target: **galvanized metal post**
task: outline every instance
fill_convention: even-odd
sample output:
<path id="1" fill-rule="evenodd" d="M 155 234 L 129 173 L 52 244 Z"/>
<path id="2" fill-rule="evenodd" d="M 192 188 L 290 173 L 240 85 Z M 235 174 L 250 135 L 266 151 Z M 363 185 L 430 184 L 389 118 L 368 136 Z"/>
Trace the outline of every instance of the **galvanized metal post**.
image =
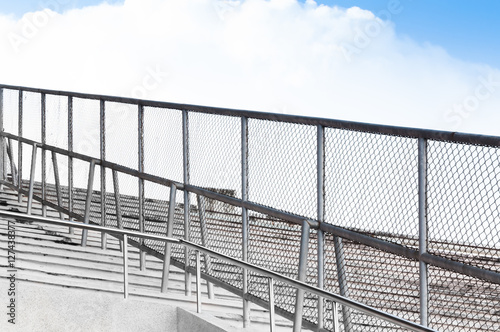
<path id="1" fill-rule="evenodd" d="M 41 126 L 42 124 L 41 133 L 42 145 L 44 146 L 46 143 L 46 94 L 41 92 Z M 41 148 L 42 176 L 42 186 L 41 190 L 42 196 L 42 200 L 46 200 L 46 188 L 47 184 L 46 182 L 47 178 L 46 173 L 46 152 L 45 148 Z M 47 209 L 46 205 L 42 203 L 42 216 L 45 217 L 47 216 Z"/>
<path id="2" fill-rule="evenodd" d="M 7 153 L 10 161 L 11 171 L 12 184 L 15 186 L 17 186 L 17 179 L 18 173 L 15 164 L 13 154 L 12 144 L 12 140 L 9 138 L 8 137 Z"/>
<path id="3" fill-rule="evenodd" d="M 418 188 L 419 210 L 419 254 L 421 255 L 427 253 L 427 246 L 428 242 L 427 235 L 428 230 L 427 229 L 427 140 L 423 138 L 418 138 Z M 420 275 L 420 324 L 424 326 L 428 326 L 428 269 L 427 264 L 421 260 L 419 261 Z"/>
<path id="4" fill-rule="evenodd" d="M 112 170 L 112 175 L 114 191 L 115 203 L 115 207 L 117 222 L 117 228 L 119 229 L 123 229 L 122 217 L 121 202 L 120 194 L 119 185 L 118 175 L 116 170 Z M 123 244 L 124 243 L 120 242 L 120 250 L 123 251 Z"/>
<path id="5" fill-rule="evenodd" d="M 144 106 L 139 104 L 138 107 L 138 171 L 143 174 L 144 171 Z M 139 221 L 139 228 L 140 232 L 145 232 L 144 217 L 144 181 L 142 178 L 138 178 L 138 199 L 139 209 L 138 213 Z M 146 269 L 146 254 L 142 247 L 144 244 L 144 239 L 142 238 L 139 240 L 141 245 L 140 252 L 140 270 L 143 271 Z"/>
<path id="6" fill-rule="evenodd" d="M 202 302 L 201 301 L 201 271 L 200 254 L 199 250 L 196 250 L 196 280 L 197 308 L 197 313 L 201 313 Z"/>
<path id="7" fill-rule="evenodd" d="M 320 125 L 317 128 L 317 219 L 320 224 L 324 221 L 324 176 L 325 160 L 324 156 L 325 152 L 324 141 L 324 127 Z M 324 234 L 322 230 L 318 228 L 317 233 L 317 258 L 318 288 L 323 289 L 324 287 Z M 320 296 L 318 299 L 318 329 L 322 329 L 324 324 L 324 300 Z"/>
<path id="8" fill-rule="evenodd" d="M 333 302 L 332 304 L 333 318 L 334 332 L 340 332 L 339 323 L 339 313 L 338 306 L 337 302 Z"/>
<path id="9" fill-rule="evenodd" d="M 100 172 L 100 192 L 101 190 L 100 199 L 101 225 L 105 227 L 106 225 L 106 187 L 106 168 L 101 163 Z M 106 159 L 106 143 L 105 120 L 105 101 L 101 99 L 100 102 L 100 157 L 101 161 Z M 103 232 L 101 234 L 101 249 L 107 249 L 107 233 Z"/>
<path id="10" fill-rule="evenodd" d="M 300 251 L 299 259 L 298 276 L 298 281 L 305 281 L 307 276 L 307 262 L 309 245 L 310 229 L 310 225 L 308 221 L 304 220 L 302 224 Z M 304 289 L 297 289 L 296 296 L 295 311 L 293 329 L 294 332 L 300 332 L 302 325 L 303 310 L 304 294 Z"/>
<path id="11" fill-rule="evenodd" d="M 128 297 L 128 238 L 127 234 L 124 234 L 123 237 L 123 264 L 124 284 L 124 298 L 127 299 Z"/>
<path id="12" fill-rule="evenodd" d="M 274 291 L 274 285 L 273 280 L 272 278 L 268 278 L 269 294 L 269 305 L 270 325 L 270 332 L 274 332 L 275 330 L 275 310 Z"/>
<path id="13" fill-rule="evenodd" d="M 59 175 L 57 159 L 56 151 L 52 151 L 52 157 L 54 173 L 55 182 L 56 190 L 56 194 L 57 198 L 58 206 L 62 207 L 62 202 L 61 191 Z M 61 212 L 59 212 L 60 216 L 60 219 L 64 219 L 64 214 Z"/>
<path id="14" fill-rule="evenodd" d="M 18 137 L 19 135 L 18 144 L 18 177 L 17 181 L 18 185 L 18 200 L 20 204 L 22 201 L 22 195 L 20 191 L 22 188 L 22 178 L 23 158 L 22 156 L 23 148 L 20 137 L 23 137 L 23 91 L 19 89 L 18 110 Z"/>
<path id="15" fill-rule="evenodd" d="M 345 297 L 349 297 L 349 291 L 346 277 L 345 268 L 345 257 L 342 238 L 335 236 L 333 237 L 334 243 L 335 255 L 336 261 L 338 278 L 340 294 Z M 346 306 L 342 306 L 342 311 L 344 327 L 344 332 L 350 332 L 352 329 L 352 323 L 350 309 Z"/>
<path id="16" fill-rule="evenodd" d="M 69 219 L 71 221 L 74 219 L 70 216 L 73 212 L 73 158 L 68 156 L 68 210 L 70 214 Z M 68 151 L 73 153 L 73 98 L 70 96 L 68 96 Z M 72 234 L 75 232 L 71 226 L 69 229 L 69 233 Z"/>
<path id="17" fill-rule="evenodd" d="M 241 174 L 242 196 L 242 201 L 246 202 L 248 199 L 248 118 L 242 116 L 241 121 L 241 161 L 242 165 Z M 247 207 L 242 207 L 242 258 L 246 263 L 248 260 L 248 253 L 249 223 Z M 246 300 L 244 296 L 248 293 L 248 271 L 243 268 L 243 283 L 242 288 L 243 294 L 243 326 L 246 327 L 250 326 L 250 301 Z"/>
<path id="18" fill-rule="evenodd" d="M 189 152 L 189 124 L 188 111 L 182 111 L 183 133 L 183 178 L 184 184 L 189 184 L 190 182 Z M 189 241 L 190 237 L 190 202 L 189 193 L 184 189 L 184 236 L 185 240 Z M 191 274 L 188 270 L 190 263 L 190 250 L 185 246 L 185 295 L 187 296 L 191 295 Z"/>
<path id="19" fill-rule="evenodd" d="M 208 247 L 208 243 L 207 238 L 208 233 L 206 223 L 205 199 L 203 195 L 197 195 L 198 207 L 200 223 L 201 243 L 203 247 Z M 212 274 L 212 270 L 210 256 L 207 254 L 205 254 L 205 269 L 207 274 Z M 214 299 L 214 293 L 213 284 L 207 281 L 207 287 L 208 295 L 210 299 Z"/>
<path id="20" fill-rule="evenodd" d="M 93 190 L 94 175 L 95 169 L 95 160 L 90 161 L 89 171 L 89 175 L 88 179 L 87 192 L 85 209 L 84 222 L 85 224 L 89 224 L 91 203 Z M 85 248 L 87 241 L 88 230 L 84 229 L 82 233 L 81 245 Z"/>
<path id="21" fill-rule="evenodd" d="M 173 237 L 174 219 L 175 215 L 176 193 L 177 189 L 174 184 L 171 184 L 170 189 L 170 196 L 168 212 L 167 231 L 167 237 L 171 238 Z M 166 242 L 165 245 L 163 269 L 161 288 L 161 293 L 166 293 L 168 289 L 169 273 L 171 257 L 171 242 Z"/>
<path id="22" fill-rule="evenodd" d="M 37 145 L 35 142 L 32 146 L 31 170 L 30 175 L 29 190 L 27 208 L 27 215 L 31 215 L 33 197 L 34 185 L 35 177 L 36 165 L 37 149 Z"/>

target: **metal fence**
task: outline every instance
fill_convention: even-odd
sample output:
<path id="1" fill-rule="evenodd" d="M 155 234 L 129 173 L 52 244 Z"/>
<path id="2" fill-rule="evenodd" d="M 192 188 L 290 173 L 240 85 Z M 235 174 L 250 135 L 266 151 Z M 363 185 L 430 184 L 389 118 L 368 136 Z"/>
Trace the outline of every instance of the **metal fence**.
<path id="1" fill-rule="evenodd" d="M 183 192 L 176 199 L 172 235 L 201 244 L 224 254 L 342 295 L 392 314 L 440 331 L 498 331 L 500 327 L 500 138 L 310 118 L 24 88 L 0 85 L 1 124 L 4 130 L 1 142 L 2 160 L 18 160 L 14 163 L 3 162 L 3 175 L 24 193 L 34 192 L 34 197 L 78 220 L 165 235 L 168 230 L 169 197 L 172 183 Z M 333 330 L 333 306 L 327 301 L 276 282 L 274 291 L 277 312 L 303 323 L 307 326 Z M 266 305 L 268 301 L 267 280 L 214 259 L 204 261 L 203 275 L 234 292 L 244 292 L 246 300 Z M 366 314 L 357 313 L 341 307 L 341 331 L 392 331 L 398 328 Z M 187 270 L 186 281 L 190 280 L 195 258 L 194 253 L 172 246 L 173 263 Z M 136 239 L 145 253 L 163 255 L 163 244 Z M 41 150 L 41 158 L 32 159 L 33 151 Z M 30 177 L 38 181 L 33 189 L 29 185 Z M 248 321 L 248 304 L 245 300 L 245 320 Z M 186 293 L 190 292 L 190 282 L 186 282 Z"/>

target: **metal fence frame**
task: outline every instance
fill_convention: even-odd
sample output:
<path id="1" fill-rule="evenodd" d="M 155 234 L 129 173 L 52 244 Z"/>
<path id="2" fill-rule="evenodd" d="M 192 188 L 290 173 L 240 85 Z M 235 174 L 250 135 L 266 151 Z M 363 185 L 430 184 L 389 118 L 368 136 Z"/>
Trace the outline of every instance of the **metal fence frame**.
<path id="1" fill-rule="evenodd" d="M 326 119 L 209 107 L 97 95 L 0 85 L 0 124 L 3 130 L 3 93 L 5 89 L 19 91 L 19 119 L 17 135 L 2 131 L 0 150 L 4 161 L 5 140 L 18 142 L 18 172 L 12 177 L 13 185 L 17 186 L 20 202 L 23 193 L 28 194 L 28 213 L 33 197 L 33 180 L 27 192 L 22 187 L 23 144 L 31 145 L 33 149 L 31 178 L 33 179 L 37 149 L 41 148 L 43 158 L 42 169 L 42 196 L 40 200 L 47 206 L 57 209 L 71 218 L 80 219 L 72 210 L 73 160 L 78 159 L 91 163 L 88 188 L 92 188 L 94 165 L 99 165 L 102 170 L 106 168 L 136 177 L 139 182 L 139 230 L 144 233 L 143 216 L 143 188 L 145 180 L 184 191 L 184 206 L 190 206 L 189 192 L 234 206 L 242 208 L 242 256 L 244 262 L 248 260 L 248 210 L 254 211 L 300 225 L 303 233 L 298 274 L 300 282 L 305 281 L 305 275 L 309 229 L 317 230 L 318 238 L 317 246 L 318 288 L 324 288 L 324 260 L 324 233 L 333 234 L 337 262 L 340 293 L 343 297 L 348 295 L 347 283 L 340 268 L 343 264 L 342 239 L 347 239 L 389 253 L 417 261 L 420 267 L 420 324 L 428 327 L 428 265 L 434 266 L 496 284 L 500 284 L 500 273 L 470 265 L 432 254 L 427 251 L 427 155 L 427 142 L 436 141 L 500 148 L 500 137 L 369 124 Z M 416 139 L 418 143 L 418 194 L 419 246 L 417 250 L 324 222 L 324 173 L 325 153 L 324 128 L 330 128 L 393 136 L 398 136 Z M 316 140 L 317 170 L 317 216 L 316 220 L 248 201 L 248 119 L 255 119 L 313 126 L 317 128 Z M 241 173 L 242 199 L 225 195 L 190 184 L 189 145 L 189 112 L 230 116 L 241 118 Z M 144 173 L 144 107 L 182 110 L 183 136 L 183 183 Z M 106 127 L 104 122 L 107 102 L 123 103 L 138 106 L 138 166 L 137 170 L 106 161 Z M 100 100 L 100 159 L 73 152 L 73 98 Z M 69 160 L 68 170 L 69 206 L 67 210 L 45 199 L 45 153 L 50 150 L 55 161 L 56 155 L 68 156 Z M 47 95 L 64 96 L 68 98 L 68 150 L 46 144 L 45 113 L 45 101 Z M 23 137 L 23 92 L 40 93 L 42 109 L 42 141 L 36 142 Z M 186 273 L 186 294 L 190 294 L 191 274 L 189 250 L 186 246 L 185 251 Z M 189 241 L 190 226 L 188 209 L 184 209 L 184 241 Z M 249 324 L 249 303 L 246 297 L 244 303 L 244 326 Z M 319 323 L 318 328 L 322 328 L 323 300 L 318 300 Z M 248 279 L 246 271 L 243 275 L 243 294 L 248 290 Z M 101 194 L 106 192 L 105 181 L 105 172 L 101 172 Z M 299 290 L 295 311 L 300 313 L 302 309 L 299 299 L 304 298 Z M 296 316 L 294 331 L 300 330 L 302 317 Z M 141 251 L 141 269 L 145 268 L 145 251 Z M 87 208 L 83 222 L 88 223 L 89 212 Z M 106 215 L 101 214 L 102 226 L 106 225 Z M 9 185 L 5 180 L 6 173 L 2 172 L 2 184 Z M 102 247 L 106 247 L 106 238 L 103 232 Z M 348 320 L 348 312 L 344 311 L 344 319 Z"/>

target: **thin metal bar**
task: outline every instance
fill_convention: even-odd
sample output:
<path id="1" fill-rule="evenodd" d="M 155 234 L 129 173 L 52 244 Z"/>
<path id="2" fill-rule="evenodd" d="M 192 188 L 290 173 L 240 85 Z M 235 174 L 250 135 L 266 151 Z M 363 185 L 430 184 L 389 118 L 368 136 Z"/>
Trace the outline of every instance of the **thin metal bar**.
<path id="1" fill-rule="evenodd" d="M 68 156 L 68 202 L 69 220 L 74 220 L 71 216 L 73 212 L 73 158 L 70 156 Z M 67 121 L 68 127 L 68 150 L 71 154 L 73 151 L 73 98 L 70 96 L 68 96 L 68 123 Z M 74 234 L 74 230 L 70 226 L 69 231 L 70 234 Z"/>
<path id="2" fill-rule="evenodd" d="M 182 112 L 183 134 L 183 177 L 184 185 L 190 184 L 189 150 L 189 119 L 187 110 Z M 189 241 L 190 237 L 190 199 L 188 191 L 184 190 L 184 239 Z M 185 295 L 187 296 L 191 295 L 191 274 L 192 273 L 188 272 L 190 264 L 190 252 L 189 248 L 185 248 L 184 256 L 185 262 Z"/>
<path id="3" fill-rule="evenodd" d="M 323 126 L 317 126 L 317 219 L 320 224 L 324 222 L 324 181 L 325 155 L 324 132 Z M 318 288 L 323 289 L 324 287 L 324 235 L 322 230 L 318 228 L 317 235 L 317 254 Z M 319 296 L 317 309 L 318 311 L 318 329 L 322 329 L 324 325 L 324 300 Z"/>
<path id="4" fill-rule="evenodd" d="M 274 287 L 273 278 L 268 278 L 269 294 L 269 306 L 270 326 L 270 331 L 273 332 L 275 331 L 275 310 L 274 291 Z"/>
<path id="5" fill-rule="evenodd" d="M 326 127 L 359 131 L 412 138 L 423 138 L 441 141 L 492 146 L 500 146 L 500 138 L 497 136 L 492 136 L 460 133 L 448 131 L 443 131 L 372 124 L 340 120 L 292 115 L 253 111 L 211 107 L 195 105 L 164 102 L 153 101 L 122 97 L 70 92 L 65 91 L 34 88 L 0 84 L 0 88 L 16 90 L 23 90 L 28 92 L 45 93 L 50 95 L 69 96 L 78 98 L 93 99 L 98 100 L 103 99 L 109 102 L 114 102 L 131 104 L 136 105 L 140 104 L 144 106 L 166 109 L 174 109 L 184 111 L 195 111 L 201 113 L 225 115 L 283 122 L 316 126 L 319 125 Z"/>
<path id="6" fill-rule="evenodd" d="M 22 189 L 22 181 L 23 155 L 22 157 L 23 151 L 23 147 L 20 139 L 23 135 L 23 91 L 19 89 L 18 108 L 18 138 L 19 136 L 18 145 L 18 177 L 17 181 L 18 185 L 18 189 Z M 18 196 L 18 200 L 20 204 L 22 201 L 22 195 L 19 191 Z"/>
<path id="7" fill-rule="evenodd" d="M 339 321 L 339 313 L 338 306 L 337 302 L 333 301 L 332 303 L 333 319 L 334 328 L 334 332 L 340 332 Z"/>
<path id="8" fill-rule="evenodd" d="M 201 298 L 201 270 L 200 253 L 197 249 L 196 251 L 196 284 L 197 304 L 197 313 L 201 313 L 202 309 L 201 310 L 202 305 Z"/>
<path id="9" fill-rule="evenodd" d="M 338 278 L 339 285 L 340 295 L 345 297 L 349 297 L 349 290 L 346 275 L 345 253 L 344 251 L 342 238 L 335 236 L 333 238 Z M 342 306 L 342 312 L 345 332 L 348 332 L 352 330 L 352 322 L 350 310 L 348 307 Z"/>
<path id="10" fill-rule="evenodd" d="M 117 226 L 119 229 L 123 229 L 122 215 L 121 204 L 121 199 L 120 195 L 119 184 L 118 175 L 116 170 L 112 170 L 113 185 L 114 189 L 115 206 L 117 222 Z M 120 250 L 123 250 L 123 247 L 121 241 L 120 244 Z"/>
<path id="11" fill-rule="evenodd" d="M 30 173 L 29 192 L 27 206 L 27 214 L 31 214 L 33 198 L 34 185 L 36 168 L 37 148 L 37 144 L 33 144 L 32 148 L 31 169 Z"/>
<path id="12" fill-rule="evenodd" d="M 124 284 L 124 298 L 127 299 L 128 297 L 128 238 L 127 234 L 124 234 L 123 237 L 123 245 L 122 243 L 123 249 L 123 264 Z"/>
<path id="13" fill-rule="evenodd" d="M 41 93 L 41 124 L 42 126 L 41 131 L 41 135 L 42 145 L 46 144 L 46 97 L 45 93 Z M 42 172 L 42 200 L 46 200 L 46 190 L 47 182 L 46 184 L 47 179 L 46 172 L 46 150 L 42 148 L 41 152 Z M 47 216 L 47 206 L 42 203 L 42 216 Z"/>
<path id="14" fill-rule="evenodd" d="M 143 174 L 144 171 L 144 109 L 142 105 L 138 105 L 138 171 Z M 144 233 L 145 230 L 144 219 L 144 180 L 139 177 L 138 181 L 139 221 L 139 230 Z M 140 239 L 141 248 L 140 251 L 140 270 L 145 272 L 146 266 L 146 254 L 142 247 L 144 244 L 144 240 Z"/>
<path id="15" fill-rule="evenodd" d="M 427 253 L 427 192 L 427 141 L 421 137 L 418 141 L 418 179 L 419 187 L 418 191 L 419 201 L 419 254 L 422 255 Z M 420 278 L 420 324 L 424 326 L 428 326 L 428 268 L 426 263 L 421 259 L 419 260 Z"/>
<path id="16" fill-rule="evenodd" d="M 177 189 L 173 183 L 170 187 L 170 196 L 168 212 L 167 231 L 167 237 L 171 238 L 173 235 L 174 223 L 175 213 L 176 195 Z M 161 293 L 166 293 L 168 289 L 169 275 L 170 266 L 171 260 L 171 244 L 166 242 L 165 247 L 162 278 L 161 289 Z"/>
<path id="17" fill-rule="evenodd" d="M 305 220 L 302 225 L 299 260 L 298 275 L 298 280 L 302 282 L 306 280 L 307 274 L 307 263 L 309 244 L 310 230 L 310 226 L 307 220 Z M 304 290 L 298 287 L 296 294 L 295 312 L 294 316 L 293 331 L 296 332 L 300 332 L 302 325 L 303 310 L 304 296 Z"/>
<path id="18" fill-rule="evenodd" d="M 204 197 L 200 195 L 197 195 L 198 207 L 200 223 L 201 239 L 201 243 L 204 247 L 208 247 L 208 242 L 207 240 L 208 232 L 206 224 L 206 220 L 205 201 Z M 206 274 L 212 275 L 211 259 L 209 255 L 205 255 L 205 266 Z M 208 295 L 210 299 L 214 299 L 214 293 L 213 284 L 207 281 L 207 287 Z"/>
<path id="19" fill-rule="evenodd" d="M 106 168 L 101 163 L 100 172 L 100 203 L 101 225 L 106 226 Z M 102 98 L 100 101 L 100 160 L 106 160 L 106 129 L 105 121 L 106 117 L 105 110 L 105 102 Z M 101 233 L 101 246 L 102 250 L 107 248 L 107 233 Z"/>
<path id="20" fill-rule="evenodd" d="M 9 157 L 11 169 L 11 173 L 12 183 L 17 189 L 17 169 L 13 158 L 12 139 L 8 137 L 7 153 Z"/>
<path id="21" fill-rule="evenodd" d="M 248 130 L 248 118 L 242 116 L 241 121 L 241 175 L 242 197 L 242 202 L 246 202 L 248 199 Z M 249 224 L 248 211 L 246 207 L 242 207 L 242 257 L 243 261 L 248 261 L 248 244 Z M 250 302 L 243 297 L 243 327 L 250 327 Z M 249 276 L 247 271 L 243 268 L 243 286 L 242 284 L 243 295 L 248 294 L 248 282 Z"/>
<path id="22" fill-rule="evenodd" d="M 95 164 L 96 164 L 95 160 L 90 161 L 89 170 L 89 175 L 88 179 L 87 192 L 85 208 L 84 222 L 85 224 L 89 224 L 90 216 L 90 212 L 93 190 L 94 175 L 95 169 Z M 84 247 L 86 246 L 87 240 L 88 231 L 85 229 L 82 233 L 81 245 Z"/>
<path id="23" fill-rule="evenodd" d="M 62 206 L 61 188 L 60 183 L 58 167 L 57 158 L 56 152 L 52 151 L 52 157 L 54 173 L 57 201 L 59 206 Z M 64 215 L 60 210 L 60 218 L 64 220 Z"/>

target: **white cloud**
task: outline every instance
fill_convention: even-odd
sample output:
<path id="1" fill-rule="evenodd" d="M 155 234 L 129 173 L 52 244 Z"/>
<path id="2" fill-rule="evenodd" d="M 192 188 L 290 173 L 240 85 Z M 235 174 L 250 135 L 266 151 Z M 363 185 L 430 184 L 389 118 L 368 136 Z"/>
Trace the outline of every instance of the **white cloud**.
<path id="1" fill-rule="evenodd" d="M 500 71 L 484 65 L 467 63 L 451 57 L 442 48 L 432 45 L 419 45 L 409 39 L 398 36 L 394 26 L 388 19 L 405 11 L 403 0 L 399 6 L 374 13 L 355 7 L 348 9 L 319 5 L 309 0 L 304 5 L 294 0 L 252 0 L 240 1 L 218 0 L 128 0 L 122 5 L 102 5 L 67 11 L 60 15 L 48 10 L 27 14 L 17 22 L 10 17 L 0 16 L 1 49 L 0 58 L 1 83 L 116 95 L 133 95 L 149 99 L 265 111 L 281 112 L 386 124 L 499 134 L 500 112 Z M 485 80 L 490 82 L 488 86 L 481 87 Z"/>

